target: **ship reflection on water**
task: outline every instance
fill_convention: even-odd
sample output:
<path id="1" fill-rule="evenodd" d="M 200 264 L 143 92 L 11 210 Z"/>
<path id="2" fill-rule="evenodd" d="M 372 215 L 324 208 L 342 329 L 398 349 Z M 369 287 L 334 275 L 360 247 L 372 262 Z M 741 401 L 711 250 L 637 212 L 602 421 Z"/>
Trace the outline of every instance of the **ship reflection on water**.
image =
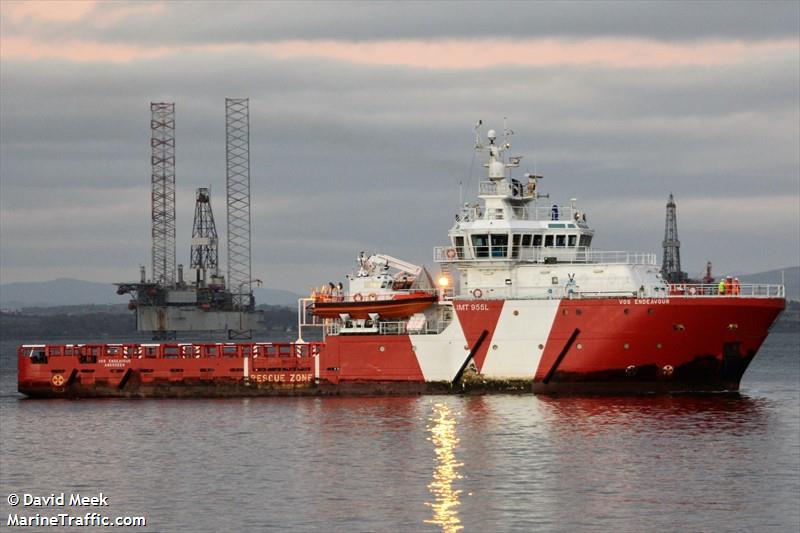
<path id="1" fill-rule="evenodd" d="M 448 405 L 441 403 L 436 403 L 433 407 L 433 412 L 429 418 L 429 423 L 427 430 L 430 435 L 427 439 L 433 443 L 436 456 L 436 462 L 432 481 L 428 484 L 428 488 L 433 498 L 433 502 L 426 502 L 432 509 L 433 517 L 424 523 L 437 525 L 446 533 L 451 533 L 464 529 L 458 514 L 461 490 L 453 488 L 453 483 L 463 477 L 457 470 L 464 465 L 457 460 L 455 452 L 459 442 L 456 430 L 457 421 Z"/>

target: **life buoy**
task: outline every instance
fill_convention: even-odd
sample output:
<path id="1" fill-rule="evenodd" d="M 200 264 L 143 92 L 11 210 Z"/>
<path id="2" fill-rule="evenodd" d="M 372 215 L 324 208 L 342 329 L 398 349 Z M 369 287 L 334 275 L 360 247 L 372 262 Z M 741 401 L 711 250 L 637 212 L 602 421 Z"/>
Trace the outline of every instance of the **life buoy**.
<path id="1" fill-rule="evenodd" d="M 453 248 L 449 248 L 446 252 L 446 254 L 447 258 L 452 259 L 456 257 L 456 250 Z"/>
<path id="2" fill-rule="evenodd" d="M 689 292 L 690 295 L 694 295 L 696 294 L 696 290 L 695 287 L 690 287 Z"/>
<path id="3" fill-rule="evenodd" d="M 376 301 L 377 299 L 377 295 L 374 293 L 370 293 L 368 297 L 369 300 L 372 301 Z"/>
<path id="4" fill-rule="evenodd" d="M 56 387 L 60 387 L 64 384 L 65 380 L 62 374 L 56 374 L 52 376 L 51 381 L 52 385 Z"/>
<path id="5" fill-rule="evenodd" d="M 353 297 L 353 301 L 357 302 L 361 302 L 363 300 L 363 296 L 359 293 L 356 293 Z"/>
<path id="6" fill-rule="evenodd" d="M 477 288 L 473 290 L 472 293 L 475 298 L 481 298 L 483 294 L 482 290 L 478 288 Z"/>

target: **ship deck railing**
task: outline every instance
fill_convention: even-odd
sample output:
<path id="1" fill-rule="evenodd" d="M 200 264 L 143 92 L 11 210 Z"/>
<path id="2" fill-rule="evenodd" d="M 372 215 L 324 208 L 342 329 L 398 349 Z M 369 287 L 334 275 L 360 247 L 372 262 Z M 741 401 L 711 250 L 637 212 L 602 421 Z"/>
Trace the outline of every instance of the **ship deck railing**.
<path id="1" fill-rule="evenodd" d="M 520 220 L 563 222 L 573 222 L 582 227 L 587 227 L 584 214 L 574 204 L 548 204 L 546 205 L 513 205 L 511 211 L 513 219 Z M 514 200 L 536 200 L 536 195 L 524 185 L 520 187 L 506 182 L 497 182 L 489 180 L 479 181 L 479 195 L 500 196 L 506 196 Z M 487 210 L 481 205 L 472 205 L 463 208 L 459 216 L 459 220 L 466 222 L 478 220 L 485 218 L 492 220 L 502 220 L 506 218 L 505 210 L 501 209 L 491 209 Z"/>
<path id="2" fill-rule="evenodd" d="M 99 360 L 150 359 L 187 359 L 238 358 L 293 359 L 312 357 L 320 353 L 323 343 L 318 342 L 300 343 L 151 343 L 85 344 L 23 345 L 19 347 L 19 354 L 42 363 L 53 357 L 77 357 L 82 364 L 95 363 Z"/>
<path id="3" fill-rule="evenodd" d="M 738 288 L 731 286 L 720 290 L 719 283 L 713 284 L 684 284 L 671 284 L 667 286 L 666 294 L 671 298 L 735 297 L 752 298 L 785 298 L 785 286 L 781 284 L 739 284 Z"/>
<path id="4" fill-rule="evenodd" d="M 642 286 L 637 290 L 624 290 L 602 291 L 581 290 L 579 286 L 571 290 L 568 286 L 560 285 L 558 289 L 546 294 L 528 296 L 516 294 L 512 295 L 500 294 L 496 296 L 484 295 L 477 297 L 470 293 L 453 295 L 445 300 L 472 300 L 476 301 L 495 300 L 544 300 L 563 299 L 608 298 L 663 299 L 684 298 L 688 299 L 711 298 L 785 298 L 785 286 L 780 284 L 740 284 L 738 292 L 733 291 L 721 293 L 719 289 L 719 284 L 667 284 Z"/>
<path id="5" fill-rule="evenodd" d="M 582 247 L 539 247 L 535 248 L 512 245 L 492 246 L 486 246 L 475 250 L 475 254 L 467 247 L 441 246 L 434 247 L 433 260 L 438 263 L 491 262 L 513 260 L 521 262 L 548 264 L 619 264 L 657 266 L 657 257 L 655 253 L 635 251 L 612 251 L 598 250 Z"/>

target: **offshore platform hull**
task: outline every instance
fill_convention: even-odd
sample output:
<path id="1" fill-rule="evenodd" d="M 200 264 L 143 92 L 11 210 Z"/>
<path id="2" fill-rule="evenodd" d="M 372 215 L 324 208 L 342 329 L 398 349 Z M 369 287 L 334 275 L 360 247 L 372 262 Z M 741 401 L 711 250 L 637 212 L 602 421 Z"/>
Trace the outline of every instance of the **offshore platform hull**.
<path id="1" fill-rule="evenodd" d="M 294 343 L 28 345 L 18 348 L 18 389 L 29 397 L 213 397 L 515 392 L 554 393 L 659 393 L 737 391 L 742 376 L 765 339 L 771 325 L 786 304 L 783 298 L 709 297 L 648 299 L 624 298 L 594 298 L 551 300 L 454 300 L 448 304 L 454 311 L 451 323 L 437 333 L 331 335 L 324 342 Z"/>

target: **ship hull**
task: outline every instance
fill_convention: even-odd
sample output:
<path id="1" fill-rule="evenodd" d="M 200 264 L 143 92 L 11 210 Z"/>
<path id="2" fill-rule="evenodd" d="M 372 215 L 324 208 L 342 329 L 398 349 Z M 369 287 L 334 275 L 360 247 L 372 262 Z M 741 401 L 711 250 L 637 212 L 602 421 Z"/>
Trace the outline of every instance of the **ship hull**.
<path id="1" fill-rule="evenodd" d="M 534 379 L 534 392 L 597 391 L 678 392 L 700 392 L 737 391 L 742 377 L 764 341 L 772 324 L 785 306 L 784 299 L 739 298 L 618 299 L 613 303 L 594 301 L 564 301 L 560 306 Z"/>
<path id="2" fill-rule="evenodd" d="M 26 346 L 19 349 L 19 391 L 30 397 L 208 397 L 518 392 L 549 393 L 664 393 L 737 391 L 742 377 L 786 302 L 781 298 L 718 298 L 707 298 L 531 300 L 453 300 L 453 320 L 437 334 L 367 335 L 331 335 L 322 343 L 273 345 L 268 343 L 212 345 L 195 344 L 58 346 Z"/>
<path id="3" fill-rule="evenodd" d="M 79 383 L 65 390 L 42 384 L 30 385 L 19 391 L 31 398 L 43 399 L 66 398 L 70 399 L 115 398 L 141 399 L 148 398 L 212 398 L 346 396 L 416 395 L 427 394 L 448 394 L 454 392 L 449 384 L 417 382 L 351 382 L 334 385 L 327 383 L 313 384 L 301 387 L 274 387 L 258 385 L 241 380 L 237 382 L 223 383 L 210 382 L 194 383 L 189 382 L 148 384 L 136 383 L 123 390 L 107 385 L 87 385 Z"/>
<path id="4" fill-rule="evenodd" d="M 78 384 L 66 390 L 57 389 L 44 384 L 34 384 L 19 388 L 20 392 L 30 399 L 85 399 L 102 398 L 135 399 L 159 398 L 166 399 L 272 397 L 377 396 L 445 395 L 452 394 L 525 394 L 568 395 L 608 395 L 738 393 L 740 383 L 728 381 L 685 382 L 677 381 L 666 383 L 633 381 L 619 382 L 597 381 L 575 382 L 562 382 L 545 385 L 529 380 L 481 379 L 455 385 L 446 382 L 380 381 L 325 383 L 299 388 L 278 388 L 254 386 L 243 382 L 226 384 L 212 383 L 192 383 L 135 385 L 123 391 L 112 386 Z"/>

